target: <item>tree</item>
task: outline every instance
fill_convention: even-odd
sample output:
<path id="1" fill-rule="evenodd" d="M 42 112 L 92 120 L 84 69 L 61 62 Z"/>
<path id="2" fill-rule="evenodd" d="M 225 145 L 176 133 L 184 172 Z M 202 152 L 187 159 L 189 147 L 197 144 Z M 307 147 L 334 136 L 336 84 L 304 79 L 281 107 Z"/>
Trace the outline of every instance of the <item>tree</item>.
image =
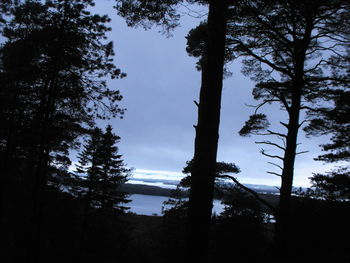
<path id="1" fill-rule="evenodd" d="M 95 128 L 93 133 L 85 145 L 83 150 L 79 155 L 79 161 L 77 167 L 77 172 L 85 177 L 85 186 L 81 194 L 86 200 L 88 210 L 99 208 L 106 211 L 111 211 L 116 210 L 123 213 L 127 208 L 122 205 L 129 202 L 126 198 L 126 194 L 118 190 L 121 184 L 125 183 L 131 172 L 131 169 L 126 168 L 121 158 L 122 156 L 118 154 L 118 147 L 115 145 L 119 142 L 120 137 L 112 133 L 112 127 L 108 125 L 105 132 L 98 128 Z"/>
<path id="2" fill-rule="evenodd" d="M 320 103 L 327 99 L 330 89 L 329 85 L 333 77 L 325 68 L 334 64 L 332 54 L 337 57 L 344 55 L 345 50 L 343 45 L 347 40 L 343 28 L 348 20 L 348 3 L 341 1 L 306 1 L 292 0 L 290 1 L 239 1 L 229 18 L 227 42 L 234 57 L 241 56 L 246 57 L 243 61 L 244 66 L 242 71 L 257 83 L 253 91 L 254 98 L 260 101 L 255 111 L 239 133 L 244 136 L 252 134 L 277 136 L 283 141 L 282 145 L 268 140 L 264 140 L 256 143 L 272 146 L 282 151 L 282 155 L 268 153 L 264 150 L 260 150 L 263 155 L 282 162 L 282 164 L 271 163 L 282 172 L 268 172 L 281 177 L 280 201 L 277 212 L 276 223 L 276 240 L 282 247 L 287 248 L 289 217 L 294 170 L 295 156 L 303 152 L 297 152 L 297 143 L 298 131 L 304 122 L 300 120 L 302 110 L 313 111 L 315 104 Z M 277 102 L 282 110 L 286 111 L 288 118 L 287 122 L 279 122 L 287 132 L 273 131 L 268 128 L 269 122 L 266 115 L 257 112 L 265 105 Z"/>
<path id="3" fill-rule="evenodd" d="M 207 251 L 209 236 L 214 184 L 217 149 L 219 134 L 220 110 L 224 60 L 225 53 L 226 17 L 229 1 L 199 1 L 189 0 L 188 3 L 209 4 L 208 23 L 208 37 L 206 42 L 205 55 L 205 62 L 202 66 L 202 80 L 199 103 L 198 104 L 198 123 L 196 126 L 196 132 L 194 156 L 194 165 L 192 173 L 192 180 L 190 193 L 188 235 L 187 247 L 188 253 L 186 260 L 190 262 L 196 261 L 201 262 L 206 262 L 207 254 L 203 251 Z M 133 26 L 138 25 L 142 25 L 148 27 L 153 24 L 165 26 L 166 29 L 172 29 L 178 24 L 179 17 L 176 13 L 176 7 L 185 1 L 178 0 L 160 1 L 155 0 L 145 1 L 133 1 L 117 0 L 116 8 L 122 16 L 126 17 L 128 24 Z"/>
<path id="4" fill-rule="evenodd" d="M 31 207 L 31 224 L 30 228 L 33 232 L 33 240 L 26 243 L 36 246 L 40 230 L 40 221 L 45 193 L 51 177 L 66 171 L 70 163 L 69 150 L 78 146 L 78 136 L 88 133 L 96 118 L 107 118 L 111 116 L 120 116 L 124 111 L 117 105 L 122 97 L 118 90 L 107 88 L 106 77 L 117 78 L 125 76 L 113 63 L 113 44 L 106 41 L 106 33 L 110 30 L 105 24 L 110 21 L 108 17 L 90 13 L 87 9 L 93 5 L 93 0 L 73 0 L 38 1 L 32 0 L 19 3 L 15 8 L 11 9 L 9 22 L 5 24 L 2 32 L 5 42 L 1 47 L 0 91 L 1 95 L 0 111 L 1 123 L 1 156 L 3 161 L 1 165 L 2 188 L 6 190 L 2 203 L 11 208 L 14 190 L 23 189 L 22 193 L 29 202 L 25 207 Z M 35 249 L 29 248 L 36 255 Z M 34 255 L 31 261 L 36 261 Z"/>
<path id="5" fill-rule="evenodd" d="M 174 247 L 183 252 L 186 241 L 185 234 L 186 230 L 185 226 L 189 216 L 188 209 L 189 211 L 189 200 L 185 197 L 188 197 L 192 179 L 192 171 L 194 164 L 194 159 L 186 162 L 186 165 L 181 172 L 186 175 L 180 182 L 172 193 L 172 197 L 163 203 L 162 211 L 163 215 L 163 225 L 166 231 L 164 234 L 166 239 L 167 247 L 170 247 L 172 252 Z M 226 190 L 228 183 L 223 180 L 223 176 L 230 176 L 230 174 L 236 174 L 240 172 L 240 168 L 233 163 L 217 162 L 215 173 L 216 177 L 215 178 L 214 193 L 217 198 L 221 198 Z M 173 260 L 176 261 L 186 256 L 186 253 L 182 252 Z M 209 216 L 213 219 L 213 213 Z M 211 207 L 213 207 L 213 202 L 211 202 Z"/>
<path id="6" fill-rule="evenodd" d="M 264 205 L 275 215 L 276 211 L 275 207 L 264 199 L 260 197 L 257 192 L 247 187 L 241 183 L 232 174 L 240 173 L 240 168 L 233 163 L 217 162 L 216 166 L 215 179 L 214 189 L 219 196 L 223 196 L 227 192 L 226 185 L 228 180 L 232 181 L 233 185 L 238 189 L 246 193 Z M 186 162 L 187 166 L 183 169 L 183 173 L 188 175 L 182 179 L 179 184 L 179 188 L 187 188 L 191 186 L 191 178 L 190 174 L 193 168 L 193 160 Z"/>
<path id="7" fill-rule="evenodd" d="M 328 152 L 317 157 L 316 160 L 331 163 L 342 163 L 340 167 L 324 174 L 314 174 L 311 180 L 313 185 L 311 186 L 312 195 L 323 198 L 327 200 L 340 201 L 350 201 L 350 178 L 349 174 L 350 148 L 349 138 L 350 130 L 349 113 L 350 115 L 350 96 L 349 85 L 350 81 L 349 77 L 350 69 L 350 55 L 349 50 L 346 57 L 335 59 L 334 63 L 338 67 L 333 67 L 334 81 L 333 86 L 337 87 L 330 95 L 331 106 L 327 107 L 324 106 L 318 109 L 319 115 L 309 113 L 310 121 L 307 127 L 304 128 L 308 135 L 331 135 L 329 143 L 321 145 L 323 151 Z"/>
<path id="8" fill-rule="evenodd" d="M 98 227 L 98 223 L 93 221 L 95 217 L 100 217 L 106 220 L 116 220 L 115 216 L 124 213 L 128 208 L 123 205 L 131 201 L 127 199 L 127 194 L 119 190 L 120 186 L 126 182 L 131 173 L 131 169 L 126 168 L 121 157 L 118 153 L 118 147 L 115 145 L 119 142 L 120 137 L 112 133 L 112 128 L 109 124 L 104 132 L 99 128 L 95 128 L 89 139 L 86 142 L 82 151 L 79 155 L 79 161 L 75 169 L 82 179 L 81 183 L 79 196 L 83 198 L 85 205 L 83 215 L 80 242 L 80 250 L 79 255 L 80 261 L 86 253 L 87 246 L 91 246 L 90 241 L 88 245 L 87 239 L 90 237 L 90 232 L 94 233 L 94 228 Z M 106 233 L 95 233 L 103 238 Z"/>
<path id="9" fill-rule="evenodd" d="M 342 168 L 336 169 L 326 173 L 327 174 L 314 174 L 312 178 L 311 177 L 312 186 L 308 189 L 307 196 L 315 197 L 325 199 L 329 201 L 345 202 L 349 202 L 350 198 L 350 182 L 349 169 L 347 166 Z"/>
<path id="10" fill-rule="evenodd" d="M 222 204 L 224 204 L 224 208 L 223 212 L 216 216 L 213 221 L 213 262 L 222 262 L 229 258 L 233 258 L 238 262 L 265 262 L 262 251 L 263 253 L 265 246 L 263 229 L 265 225 L 263 225 L 265 216 L 260 203 L 250 194 L 236 185 L 231 184 L 224 187 L 225 194 L 222 200 Z M 254 253 L 250 253 L 250 251 L 254 251 Z"/>

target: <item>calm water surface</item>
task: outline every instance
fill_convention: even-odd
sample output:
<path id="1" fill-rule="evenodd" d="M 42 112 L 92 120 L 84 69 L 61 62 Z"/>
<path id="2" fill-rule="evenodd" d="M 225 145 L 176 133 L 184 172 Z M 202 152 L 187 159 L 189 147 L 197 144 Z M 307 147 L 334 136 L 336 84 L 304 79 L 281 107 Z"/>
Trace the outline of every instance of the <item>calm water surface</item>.
<path id="1" fill-rule="evenodd" d="M 163 202 L 169 199 L 169 197 L 161 196 L 155 196 L 138 194 L 134 194 L 129 197 L 132 201 L 126 205 L 130 207 L 130 211 L 136 213 L 136 214 L 149 215 L 161 215 L 161 211 L 163 204 Z M 214 201 L 214 205 L 213 212 L 217 213 L 218 214 L 222 212 L 224 206 L 217 200 Z"/>

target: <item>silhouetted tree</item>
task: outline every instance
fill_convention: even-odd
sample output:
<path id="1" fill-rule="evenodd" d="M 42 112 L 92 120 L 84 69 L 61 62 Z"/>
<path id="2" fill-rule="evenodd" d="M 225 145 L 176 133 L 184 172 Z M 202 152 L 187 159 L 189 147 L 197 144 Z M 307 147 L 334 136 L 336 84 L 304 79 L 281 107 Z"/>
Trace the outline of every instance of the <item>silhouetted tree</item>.
<path id="1" fill-rule="evenodd" d="M 126 197 L 126 193 L 117 190 L 120 186 L 120 185 L 126 182 L 128 176 L 130 176 L 131 170 L 126 168 L 121 158 L 122 156 L 118 154 L 118 148 L 116 145 L 119 141 L 120 137 L 112 133 L 112 127 L 108 125 L 105 132 L 98 128 L 95 128 L 93 133 L 85 145 L 83 150 L 79 155 L 79 161 L 77 165 L 77 172 L 86 178 L 81 195 L 87 200 L 87 209 L 95 208 L 95 209 L 99 208 L 106 211 L 116 210 L 123 213 L 127 208 L 122 205 L 129 202 Z"/>
<path id="2" fill-rule="evenodd" d="M 82 178 L 80 187 L 79 196 L 83 198 L 85 204 L 84 208 L 80 242 L 80 260 L 87 252 L 87 247 L 91 247 L 91 231 L 97 235 L 104 239 L 107 233 L 106 229 L 101 226 L 105 231 L 102 233 L 93 232 L 99 224 L 99 219 L 109 220 L 114 219 L 124 213 L 128 208 L 123 205 L 131 201 L 127 199 L 127 194 L 118 189 L 120 185 L 126 182 L 131 170 L 126 168 L 121 157 L 118 153 L 118 148 L 116 145 L 119 141 L 120 137 L 112 133 L 112 128 L 109 124 L 104 132 L 99 128 L 95 128 L 91 136 L 87 141 L 82 151 L 79 155 L 79 161 L 76 166 L 77 172 Z"/>
<path id="3" fill-rule="evenodd" d="M 175 262 L 187 255 L 183 252 L 186 242 L 186 223 L 188 219 L 189 201 L 187 198 L 189 193 L 189 189 L 191 186 L 192 175 L 191 174 L 194 163 L 193 159 L 186 162 L 186 165 L 181 172 L 186 175 L 180 182 L 172 193 L 171 198 L 164 202 L 162 211 L 163 215 L 163 227 L 164 237 L 166 245 L 166 249 L 170 252 L 175 248 L 181 251 L 176 257 L 174 261 Z M 228 183 L 223 181 L 222 176 L 227 175 L 236 174 L 240 172 L 240 168 L 233 163 L 217 162 L 215 174 L 216 174 L 214 193 L 217 199 L 218 198 L 223 196 L 223 192 Z M 210 206 L 213 207 L 213 201 Z"/>
<path id="4" fill-rule="evenodd" d="M 44 199 L 43 196 L 52 176 L 66 175 L 70 161 L 68 155 L 70 149 L 77 146 L 77 139 L 81 134 L 88 133 L 96 118 L 105 118 L 122 114 L 123 110 L 118 107 L 118 101 L 122 98 L 119 91 L 108 88 L 105 78 L 109 76 L 116 78 L 124 76 L 113 64 L 113 44 L 105 41 L 106 34 L 110 29 L 105 25 L 110 19 L 106 16 L 91 14 L 88 8 L 94 4 L 91 0 L 73 0 L 38 1 L 32 0 L 20 4 L 10 10 L 10 19 L 5 25 L 2 32 L 5 42 L 1 47 L 0 92 L 1 96 L 1 132 L 1 158 L 6 161 L 1 163 L 2 188 L 7 190 L 1 195 L 6 199 L 3 204 L 11 201 L 14 192 L 22 192 L 28 203 L 25 207 L 31 207 L 33 240 L 26 243 L 36 247 L 40 228 L 40 221 Z M 31 260 L 36 261 L 34 255 Z M 31 250 L 35 253 L 36 248 Z"/>
<path id="5" fill-rule="evenodd" d="M 176 6 L 184 2 L 203 4 L 209 4 L 209 11 L 207 20 L 208 26 L 208 36 L 205 48 L 205 61 L 202 65 L 202 81 L 199 101 L 198 106 L 198 123 L 196 126 L 196 134 L 194 156 L 189 204 L 188 245 L 187 244 L 188 254 L 186 260 L 190 262 L 196 261 L 205 262 L 207 257 L 206 253 L 208 245 L 214 184 L 217 149 L 219 134 L 220 110 L 222 87 L 223 72 L 225 52 L 226 17 L 229 1 L 204 1 L 200 0 L 196 1 L 192 0 L 188 1 L 177 0 L 163 1 L 152 0 L 148 1 L 134 1 L 116 0 L 116 7 L 120 14 L 127 19 L 127 23 L 132 26 L 142 25 L 147 28 L 152 24 L 164 26 L 167 29 L 172 29 L 178 24 L 179 16 L 176 12 Z"/>
<path id="6" fill-rule="evenodd" d="M 275 215 L 276 211 L 275 207 L 267 201 L 265 199 L 261 198 L 259 194 L 255 191 L 251 189 L 239 182 L 232 174 L 240 173 L 240 168 L 233 163 L 217 162 L 216 168 L 214 189 L 219 197 L 223 197 L 226 192 L 226 184 L 233 184 L 236 188 L 241 190 L 245 192 L 258 201 L 264 205 L 269 209 L 271 213 Z M 181 190 L 181 189 L 190 187 L 191 183 L 191 178 L 190 174 L 193 166 L 193 160 L 186 162 L 187 166 L 183 170 L 182 172 L 188 175 L 182 179 L 177 187 Z"/>
<path id="7" fill-rule="evenodd" d="M 222 200 L 222 204 L 224 204 L 224 210 L 213 221 L 213 249 L 212 262 L 220 262 L 232 257 L 237 261 L 246 262 L 263 262 L 262 253 L 266 245 L 264 238 L 264 226 L 263 226 L 265 215 L 259 202 L 249 193 L 235 185 L 232 184 L 225 187 L 225 194 Z M 254 250 L 254 254 L 250 252 Z"/>
<path id="8" fill-rule="evenodd" d="M 300 116 L 303 110 L 313 110 L 316 103 L 321 103 L 328 98 L 330 86 L 333 77 L 325 68 L 332 65 L 334 58 L 330 55 L 341 56 L 345 54 L 344 44 L 347 40 L 345 36 L 345 25 L 348 21 L 348 3 L 343 1 L 306 1 L 292 0 L 290 1 L 239 1 L 230 18 L 227 41 L 235 56 L 244 56 L 243 65 L 243 73 L 252 77 L 257 83 L 253 91 L 253 97 L 261 102 L 256 106 L 255 112 L 239 133 L 244 136 L 251 134 L 272 135 L 279 137 L 283 141 L 282 145 L 268 140 L 264 140 L 256 143 L 273 146 L 282 151 L 282 155 L 268 153 L 264 150 L 260 150 L 263 155 L 281 161 L 283 164 L 272 164 L 282 170 L 279 172 L 268 172 L 281 177 L 280 201 L 276 216 L 276 241 L 285 248 L 288 237 L 289 217 L 294 170 L 295 156 L 303 152 L 297 152 L 297 138 L 299 129 L 303 123 Z M 269 122 L 266 115 L 257 112 L 261 107 L 276 102 L 287 114 L 288 118 L 287 122 L 280 122 L 286 132 L 268 129 Z"/>
<path id="9" fill-rule="evenodd" d="M 311 191 L 313 196 L 321 197 L 328 200 L 341 201 L 350 200 L 350 170 L 349 166 L 350 156 L 350 95 L 349 87 L 350 83 L 349 75 L 350 71 L 350 54 L 348 50 L 347 56 L 335 59 L 333 68 L 334 82 L 332 85 L 338 87 L 330 93 L 330 105 L 323 105 L 319 108 L 316 108 L 308 114 L 311 119 L 307 127 L 304 128 L 308 135 L 331 135 L 329 143 L 321 145 L 323 151 L 328 152 L 317 157 L 316 160 L 332 163 L 336 163 L 341 162 L 341 166 L 325 174 L 314 174 L 311 179 L 312 183 Z M 314 114 L 315 111 L 319 114 Z"/>

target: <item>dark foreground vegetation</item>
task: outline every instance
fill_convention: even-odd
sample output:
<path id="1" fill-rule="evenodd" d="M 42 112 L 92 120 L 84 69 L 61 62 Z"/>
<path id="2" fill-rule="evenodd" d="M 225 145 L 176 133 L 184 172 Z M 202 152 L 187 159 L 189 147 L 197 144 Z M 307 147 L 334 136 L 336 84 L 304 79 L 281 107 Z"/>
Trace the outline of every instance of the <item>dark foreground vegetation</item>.
<path id="1" fill-rule="evenodd" d="M 151 263 L 172 262 L 183 262 L 185 254 L 186 220 L 187 203 L 178 204 L 166 210 L 163 216 L 146 216 L 129 213 L 122 214 L 94 209 L 87 214 L 83 213 L 85 201 L 62 192 L 48 191 L 44 207 L 38 248 L 38 262 L 131 262 L 147 262 Z M 292 257 L 281 260 L 275 251 L 274 234 L 274 224 L 266 218 L 266 209 L 262 208 L 256 200 L 246 193 L 239 191 L 229 198 L 225 199 L 226 209 L 222 214 L 213 216 L 210 241 L 209 262 L 344 262 L 348 262 L 350 249 L 348 240 L 349 232 L 348 224 L 350 217 L 348 212 L 350 208 L 348 203 L 315 200 L 308 198 L 293 198 L 292 223 Z M 28 250 L 28 227 L 29 218 L 25 216 L 27 206 L 23 199 L 12 202 L 11 221 L 6 221 L 6 231 L 2 231 L 2 238 L 5 242 L 3 247 L 2 262 L 27 262 Z"/>
<path id="2" fill-rule="evenodd" d="M 0 162 L 1 263 L 72 262 L 184 262 L 188 263 L 225 262 L 350 262 L 349 224 L 350 188 L 349 163 L 350 157 L 349 94 L 350 50 L 350 3 L 343 0 L 273 0 L 269 1 L 191 0 L 114 0 L 116 12 L 127 20 L 128 26 L 161 26 L 167 34 L 180 23 L 179 8 L 190 3 L 208 7 L 208 17 L 189 33 L 187 50 L 190 55 L 198 58 L 197 68 L 201 71 L 202 79 L 198 107 L 194 156 L 182 172 L 186 175 L 165 205 L 163 217 L 149 217 L 128 213 L 128 188 L 125 184 L 133 171 L 124 164 L 118 149 L 120 138 L 109 124 L 103 130 L 97 124 L 122 116 L 125 110 L 118 105 L 122 97 L 113 80 L 127 76 L 113 62 L 113 43 L 107 40 L 109 17 L 93 13 L 94 0 L 2 0 L 0 4 Z M 260 150 L 263 155 L 278 162 L 269 162 L 277 169 L 268 172 L 282 178 L 279 195 L 262 195 L 243 185 L 233 176 L 241 170 L 233 163 L 217 162 L 222 85 L 223 77 L 229 75 L 229 62 L 243 56 L 243 72 L 256 83 L 252 93 L 258 104 L 239 134 L 243 136 L 255 135 L 273 136 L 255 143 L 276 147 L 277 153 Z M 330 135 L 330 141 L 320 146 L 326 152 L 316 159 L 331 163 L 340 162 L 341 166 L 324 174 L 313 174 L 311 189 L 293 192 L 295 157 L 305 151 L 297 151 L 299 131 L 303 128 L 307 135 Z M 279 122 L 284 131 L 271 126 L 266 115 L 258 112 L 263 106 L 276 102 L 289 118 Z M 221 198 L 226 207 L 220 215 L 211 214 L 213 198 Z M 71 159 L 75 151 L 77 163 L 73 167 Z M 170 194 L 165 190 L 157 189 L 159 194 Z M 184 190 L 190 197 L 184 200 Z"/>

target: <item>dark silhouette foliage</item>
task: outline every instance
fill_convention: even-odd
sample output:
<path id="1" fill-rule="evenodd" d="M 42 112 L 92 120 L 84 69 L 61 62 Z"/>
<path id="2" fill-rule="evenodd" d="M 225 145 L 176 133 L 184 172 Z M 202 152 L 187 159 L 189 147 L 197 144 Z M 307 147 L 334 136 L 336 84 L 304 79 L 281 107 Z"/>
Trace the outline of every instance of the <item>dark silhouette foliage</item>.
<path id="1" fill-rule="evenodd" d="M 76 187 L 75 178 L 68 169 L 71 164 L 70 149 L 78 149 L 80 136 L 88 134 L 96 119 L 103 119 L 122 115 L 124 110 L 119 107 L 119 102 L 122 98 L 118 90 L 112 89 L 107 86 L 106 78 L 119 78 L 125 76 L 113 63 L 113 44 L 106 41 L 106 34 L 110 29 L 107 25 L 109 17 L 90 13 L 88 9 L 93 5 L 93 1 L 83 0 L 65 1 L 67 0 L 41 1 L 30 1 L 14 1 L 16 5 L 4 5 L 8 2 L 1 2 L 6 12 L 6 19 L 2 20 L 1 31 L 4 40 L 0 48 L 0 115 L 1 125 L 0 129 L 1 187 L 1 225 L 7 258 L 4 262 L 37 262 L 46 256 L 40 251 L 48 244 L 45 235 L 51 235 L 50 228 L 46 228 L 45 221 L 52 211 L 50 203 L 59 205 L 59 199 L 66 200 L 65 192 Z"/>
<path id="2" fill-rule="evenodd" d="M 255 114 L 250 116 L 248 122 L 247 120 L 244 126 L 239 132 L 240 135 L 243 136 L 248 136 L 252 134 L 258 134 L 258 132 L 266 130 L 269 126 L 270 124 L 268 120 L 267 121 L 267 116 L 264 114 Z"/>
<path id="3" fill-rule="evenodd" d="M 327 102 L 332 91 L 332 82 L 336 79 L 327 68 L 336 67 L 334 60 L 343 58 L 346 54 L 344 44 L 347 40 L 345 26 L 348 16 L 348 4 L 343 1 L 292 1 L 239 1 L 233 10 L 228 25 L 228 44 L 234 57 L 243 56 L 243 73 L 249 76 L 257 83 L 253 91 L 254 98 L 259 101 L 255 111 L 241 131 L 242 135 L 246 136 L 250 133 L 257 133 L 257 128 L 264 128 L 264 131 L 257 134 L 276 136 L 284 142 L 282 144 L 267 140 L 256 142 L 260 144 L 274 146 L 276 150 L 281 152 L 271 154 L 261 149 L 262 155 L 275 159 L 279 163 L 271 163 L 282 171 L 272 171 L 268 172 L 280 176 L 281 180 L 280 204 L 277 211 L 276 234 L 276 239 L 282 246 L 287 247 L 289 217 L 295 159 L 296 155 L 305 151 L 297 152 L 297 138 L 300 128 L 305 122 L 302 118 L 302 112 L 307 111 L 317 113 L 315 106 Z M 280 121 L 283 131 L 266 129 L 267 124 L 264 116 L 263 122 L 257 113 L 263 106 L 272 103 L 278 103 L 281 109 L 287 111 L 287 121 Z"/>
<path id="4" fill-rule="evenodd" d="M 5 263 L 70 262 L 132 263 L 195 262 L 349 262 L 349 195 L 350 191 L 349 168 L 349 2 L 339 0 L 236 1 L 174 0 L 115 0 L 115 8 L 130 26 L 141 26 L 147 29 L 156 24 L 169 36 L 180 21 L 180 8 L 187 4 L 205 5 L 209 7 L 208 17 L 187 35 L 187 53 L 198 58 L 197 69 L 201 71 L 202 80 L 198 111 L 194 157 L 182 171 L 186 176 L 174 191 L 172 198 L 164 202 L 163 217 L 136 215 L 127 211 L 128 196 L 122 189 L 129 189 L 125 184 L 131 172 L 124 164 L 117 145 L 120 139 L 108 125 L 104 131 L 97 127 L 98 121 L 123 116 L 124 110 L 118 105 L 122 97 L 118 90 L 107 85 L 107 80 L 126 76 L 113 62 L 113 43 L 107 41 L 109 17 L 93 13 L 94 0 L 2 0 L 0 4 L 0 30 L 3 41 L 0 47 L 0 210 L 2 251 L 0 261 Z M 239 134 L 275 135 L 284 140 L 284 146 L 267 140 L 258 143 L 274 146 L 283 151 L 283 156 L 261 153 L 283 162 L 274 166 L 282 170 L 282 187 L 280 196 L 257 193 L 241 183 L 233 176 L 241 171 L 234 163 L 216 162 L 216 156 L 219 130 L 222 80 L 229 72 L 225 64 L 238 57 L 243 57 L 243 72 L 257 82 L 252 94 L 260 103 Z M 341 162 L 342 166 L 325 174 L 316 174 L 311 178 L 312 188 L 305 190 L 301 189 L 292 195 L 294 158 L 298 154 L 296 150 L 298 133 L 303 124 L 300 113 L 307 111 L 306 120 L 310 121 L 304 130 L 310 135 L 330 135 L 330 142 L 320 146 L 326 152 L 316 159 L 328 162 Z M 287 114 L 289 120 L 280 123 L 287 133 L 269 130 L 268 116 L 259 112 L 264 105 L 277 102 Z M 213 198 L 220 199 L 225 206 L 223 212 L 218 215 L 212 212 Z M 73 152 L 79 152 L 76 172 L 71 171 Z M 156 192 L 165 195 L 170 189 L 163 189 Z"/>
<path id="5" fill-rule="evenodd" d="M 122 206 L 129 202 L 125 193 L 118 190 L 119 187 L 126 182 L 131 173 L 131 169 L 126 168 L 121 158 L 122 156 L 118 154 L 118 148 L 116 145 L 119 141 L 120 137 L 112 133 L 112 128 L 109 124 L 106 128 L 105 132 L 98 128 L 95 128 L 90 138 L 86 143 L 83 150 L 79 155 L 79 161 L 77 165 L 77 171 L 82 177 L 82 188 L 80 193 L 80 196 L 86 199 L 88 209 L 94 208 L 109 211 L 115 210 L 115 212 L 124 213 L 127 207 Z"/>

